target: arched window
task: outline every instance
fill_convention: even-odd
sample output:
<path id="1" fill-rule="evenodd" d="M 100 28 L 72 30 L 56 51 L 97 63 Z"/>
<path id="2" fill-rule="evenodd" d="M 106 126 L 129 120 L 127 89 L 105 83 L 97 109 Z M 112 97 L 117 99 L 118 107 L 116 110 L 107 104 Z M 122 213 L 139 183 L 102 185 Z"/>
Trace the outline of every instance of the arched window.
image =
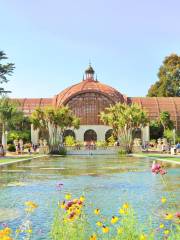
<path id="1" fill-rule="evenodd" d="M 91 129 L 87 130 L 84 134 L 84 141 L 88 141 L 86 142 L 93 141 L 97 141 L 97 135 L 95 131 Z"/>
<path id="2" fill-rule="evenodd" d="M 75 140 L 76 139 L 75 136 L 75 134 L 73 130 L 69 129 L 67 131 L 66 129 L 63 135 L 63 139 L 64 139 L 68 136 L 72 136 Z"/>
<path id="3" fill-rule="evenodd" d="M 110 129 L 106 131 L 105 136 L 105 141 L 108 142 L 108 139 L 113 135 L 113 131 L 114 130 Z"/>

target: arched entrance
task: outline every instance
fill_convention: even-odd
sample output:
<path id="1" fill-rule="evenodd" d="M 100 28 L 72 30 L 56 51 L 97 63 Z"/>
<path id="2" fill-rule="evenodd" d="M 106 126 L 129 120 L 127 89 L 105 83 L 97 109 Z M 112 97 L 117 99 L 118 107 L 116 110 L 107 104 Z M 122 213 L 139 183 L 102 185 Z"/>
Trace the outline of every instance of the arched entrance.
<path id="1" fill-rule="evenodd" d="M 63 135 L 63 140 L 68 136 L 72 136 L 74 139 L 75 141 L 75 134 L 73 130 L 69 129 L 67 131 L 66 129 Z"/>
<path id="2" fill-rule="evenodd" d="M 97 135 L 95 131 L 91 129 L 87 130 L 84 134 L 84 141 L 88 142 L 93 141 L 93 142 L 97 141 Z"/>
<path id="3" fill-rule="evenodd" d="M 110 129 L 106 131 L 105 136 L 105 141 L 108 142 L 110 137 L 113 135 L 113 131 L 114 130 Z"/>
<path id="4" fill-rule="evenodd" d="M 138 129 L 134 129 L 133 133 L 133 137 L 134 139 L 137 138 L 141 139 L 142 135 L 142 132 L 140 128 L 136 128 Z"/>

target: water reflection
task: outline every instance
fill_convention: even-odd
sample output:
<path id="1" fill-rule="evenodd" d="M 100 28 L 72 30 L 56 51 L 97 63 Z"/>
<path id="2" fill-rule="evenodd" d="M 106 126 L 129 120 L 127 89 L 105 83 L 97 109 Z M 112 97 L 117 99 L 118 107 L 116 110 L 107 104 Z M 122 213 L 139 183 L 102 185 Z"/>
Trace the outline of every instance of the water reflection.
<path id="1" fill-rule="evenodd" d="M 119 158 L 110 156 L 73 156 L 69 157 L 64 157 L 44 158 L 26 162 L 14 164 L 0 169 L 0 209 L 12 209 L 16 208 L 19 212 L 23 211 L 25 201 L 32 200 L 38 203 L 39 207 L 33 218 L 34 227 L 36 231 L 42 230 L 45 234 L 50 228 L 50 224 L 52 220 L 57 201 L 62 198 L 64 192 L 70 192 L 78 196 L 84 193 L 90 201 L 93 201 L 97 208 L 103 208 L 107 214 L 114 214 L 122 202 L 127 201 L 133 205 L 140 215 L 140 220 L 144 221 L 154 208 L 159 206 L 159 200 L 162 196 L 167 196 L 173 192 L 178 203 L 180 196 L 179 192 L 180 186 L 180 170 L 179 165 L 163 163 L 168 172 L 166 177 L 169 186 L 168 190 L 163 186 L 160 176 L 153 175 L 150 170 L 152 162 L 146 159 L 146 160 L 130 157 L 123 157 Z M 9 222 L 12 227 L 20 223 L 20 218 L 9 219 Z M 57 187 L 58 181 L 64 184 L 62 191 L 58 192 Z M 35 235 L 33 239 L 41 239 Z M 42 239 L 49 239 L 44 235 Z"/>

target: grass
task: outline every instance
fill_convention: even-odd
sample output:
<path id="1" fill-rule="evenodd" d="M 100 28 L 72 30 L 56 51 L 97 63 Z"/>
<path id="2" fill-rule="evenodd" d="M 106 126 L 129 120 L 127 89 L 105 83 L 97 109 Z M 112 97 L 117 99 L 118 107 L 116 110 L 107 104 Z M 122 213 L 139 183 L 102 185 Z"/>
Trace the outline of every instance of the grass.
<path id="1" fill-rule="evenodd" d="M 26 159 L 35 157 L 37 155 L 30 154 L 32 155 L 30 155 L 26 156 L 28 155 L 23 156 L 23 155 L 19 156 L 15 156 L 9 157 L 11 156 L 5 157 L 0 157 L 0 165 L 6 163 L 11 163 L 22 160 L 26 160 Z"/>
<path id="2" fill-rule="evenodd" d="M 137 155 L 141 155 L 142 157 L 146 157 L 160 159 L 163 161 L 164 160 L 166 160 L 170 162 L 180 162 L 180 156 L 177 155 L 173 156 L 169 156 L 168 154 L 168 156 L 164 154 L 150 153 L 141 153 Z"/>

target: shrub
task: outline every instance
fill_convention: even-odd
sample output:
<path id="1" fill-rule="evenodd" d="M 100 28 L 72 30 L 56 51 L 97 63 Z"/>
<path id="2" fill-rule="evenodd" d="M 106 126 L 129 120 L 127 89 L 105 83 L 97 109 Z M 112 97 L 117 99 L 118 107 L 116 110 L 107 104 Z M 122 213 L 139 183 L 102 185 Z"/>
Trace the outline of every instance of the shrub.
<path id="1" fill-rule="evenodd" d="M 124 149 L 122 148 L 118 150 L 118 155 L 126 155 L 127 153 L 128 152 Z"/>
<path id="2" fill-rule="evenodd" d="M 114 136 L 112 134 L 107 140 L 108 146 L 114 146 L 115 142 Z"/>
<path id="3" fill-rule="evenodd" d="M 164 137 L 168 139 L 167 140 L 170 142 L 173 142 L 174 138 L 174 134 L 173 130 L 167 129 L 165 129 L 164 132 Z"/>
<path id="4" fill-rule="evenodd" d="M 66 148 L 63 147 L 59 147 L 59 149 L 50 151 L 50 154 L 55 155 L 60 155 L 64 156 L 68 153 L 67 152 Z"/>
<path id="5" fill-rule="evenodd" d="M 73 136 L 66 136 L 65 139 L 65 145 L 68 146 L 75 146 L 75 140 Z"/>
<path id="6" fill-rule="evenodd" d="M 97 147 L 106 147 L 107 145 L 108 144 L 104 141 L 97 141 L 96 144 Z"/>
<path id="7" fill-rule="evenodd" d="M 7 148 L 8 151 L 11 152 L 15 152 L 16 150 L 15 146 L 13 145 L 15 144 L 9 144 Z"/>
<path id="8" fill-rule="evenodd" d="M 22 131 L 18 131 L 14 130 L 12 132 L 11 130 L 8 134 L 7 139 L 8 143 L 13 143 L 14 140 L 17 140 L 22 139 L 24 143 L 25 142 L 30 142 L 31 138 L 31 134 L 29 130 Z"/>

